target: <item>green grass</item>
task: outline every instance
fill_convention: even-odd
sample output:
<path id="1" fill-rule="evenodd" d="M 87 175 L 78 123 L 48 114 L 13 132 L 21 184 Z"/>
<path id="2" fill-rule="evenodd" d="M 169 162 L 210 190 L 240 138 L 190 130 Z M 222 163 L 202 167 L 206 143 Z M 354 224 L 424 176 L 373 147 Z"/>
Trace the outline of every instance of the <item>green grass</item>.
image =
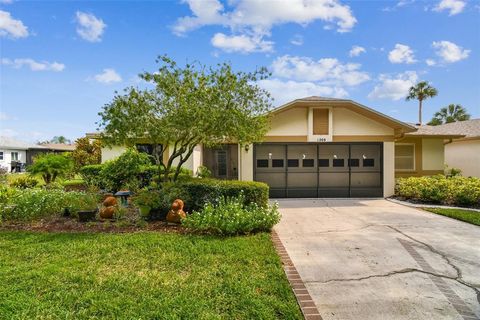
<path id="1" fill-rule="evenodd" d="M 301 313 L 287 281 L 269 235 L 264 233 L 246 237 L 219 238 L 210 236 L 167 234 L 148 232 L 121 234 L 84 234 L 9 232 L 0 232 L 0 319 L 301 319 Z"/>
<path id="2" fill-rule="evenodd" d="M 470 211 L 471 210 L 456 209 L 434 208 L 425 208 L 425 210 L 434 213 L 449 217 L 455 219 L 470 223 L 475 225 L 479 225 L 480 227 L 480 212 Z"/>

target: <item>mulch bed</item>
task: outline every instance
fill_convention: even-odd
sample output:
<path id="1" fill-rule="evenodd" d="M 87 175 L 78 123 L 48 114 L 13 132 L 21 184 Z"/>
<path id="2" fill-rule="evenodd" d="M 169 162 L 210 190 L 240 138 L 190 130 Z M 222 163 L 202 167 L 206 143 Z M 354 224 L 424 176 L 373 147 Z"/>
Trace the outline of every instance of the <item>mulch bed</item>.
<path id="1" fill-rule="evenodd" d="M 79 222 L 75 219 L 61 217 L 48 220 L 42 220 L 34 222 L 24 223 L 17 222 L 13 223 L 5 222 L 0 225 L 0 231 L 24 231 L 47 232 L 70 232 L 109 233 L 124 233 L 144 231 L 152 231 L 166 233 L 184 233 L 188 232 L 181 225 L 171 224 L 164 221 L 156 221 L 148 222 L 144 225 L 140 226 L 133 224 L 126 224 L 113 220 L 108 220 L 89 222 Z"/>

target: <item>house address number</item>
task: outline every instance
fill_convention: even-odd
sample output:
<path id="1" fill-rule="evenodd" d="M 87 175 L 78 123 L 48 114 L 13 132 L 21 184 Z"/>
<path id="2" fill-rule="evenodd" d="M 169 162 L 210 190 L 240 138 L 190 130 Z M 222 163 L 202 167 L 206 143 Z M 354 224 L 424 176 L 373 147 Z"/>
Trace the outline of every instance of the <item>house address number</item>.
<path id="1" fill-rule="evenodd" d="M 327 138 L 317 138 L 317 142 L 327 142 Z"/>

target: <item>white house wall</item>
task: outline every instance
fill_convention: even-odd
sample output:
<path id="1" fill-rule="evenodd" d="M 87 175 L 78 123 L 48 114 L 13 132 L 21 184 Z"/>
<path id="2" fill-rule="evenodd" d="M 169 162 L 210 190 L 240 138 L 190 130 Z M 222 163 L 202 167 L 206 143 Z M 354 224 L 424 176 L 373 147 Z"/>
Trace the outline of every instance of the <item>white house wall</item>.
<path id="1" fill-rule="evenodd" d="M 5 167 L 9 170 L 11 169 L 11 160 L 12 162 L 11 156 L 11 152 L 17 152 L 18 154 L 18 161 L 24 163 L 26 163 L 26 150 L 8 149 L 1 149 L 0 147 L 0 151 L 3 151 L 4 155 L 3 160 L 0 160 L 0 166 Z"/>
<path id="2" fill-rule="evenodd" d="M 395 130 L 385 125 L 375 121 L 357 113 L 352 111 L 345 108 L 334 108 L 333 111 L 333 128 L 332 128 L 334 136 L 343 135 L 349 136 L 356 135 L 370 135 L 374 136 L 385 135 L 393 135 Z"/>
<path id="3" fill-rule="evenodd" d="M 103 164 L 107 161 L 112 160 L 118 157 L 124 152 L 125 152 L 127 148 L 123 146 L 114 146 L 110 147 L 102 147 L 101 152 L 101 159 Z"/>
<path id="4" fill-rule="evenodd" d="M 395 181 L 395 146 L 394 142 L 383 142 L 383 181 L 384 197 L 388 197 L 394 195 Z"/>

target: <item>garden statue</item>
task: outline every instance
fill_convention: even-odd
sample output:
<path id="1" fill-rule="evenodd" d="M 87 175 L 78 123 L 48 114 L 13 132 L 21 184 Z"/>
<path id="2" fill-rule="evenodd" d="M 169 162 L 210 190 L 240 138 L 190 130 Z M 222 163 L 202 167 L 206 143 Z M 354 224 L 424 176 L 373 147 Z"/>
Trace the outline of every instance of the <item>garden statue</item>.
<path id="1" fill-rule="evenodd" d="M 117 199 L 113 196 L 107 196 L 103 202 L 102 207 L 100 211 L 100 217 L 104 219 L 112 219 L 114 214 L 116 210 L 117 203 Z"/>
<path id="2" fill-rule="evenodd" d="M 173 203 L 169 212 L 168 213 L 166 218 L 168 222 L 175 223 L 180 223 L 182 218 L 186 218 L 186 213 L 183 211 L 184 203 L 181 199 L 176 199 Z"/>

